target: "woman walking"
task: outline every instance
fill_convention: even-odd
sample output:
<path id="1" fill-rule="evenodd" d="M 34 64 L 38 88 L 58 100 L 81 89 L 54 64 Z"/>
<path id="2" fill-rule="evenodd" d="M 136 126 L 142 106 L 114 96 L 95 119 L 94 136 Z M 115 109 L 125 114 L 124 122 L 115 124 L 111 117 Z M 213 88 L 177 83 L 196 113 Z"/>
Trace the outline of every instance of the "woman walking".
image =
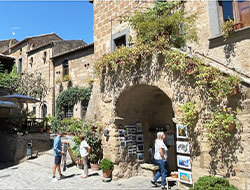
<path id="1" fill-rule="evenodd" d="M 167 171 L 166 167 L 167 159 L 167 148 L 163 141 L 166 137 L 164 133 L 165 132 L 158 132 L 157 135 L 157 137 L 155 141 L 155 151 L 154 158 L 156 163 L 159 167 L 159 169 L 151 182 L 152 184 L 156 185 L 157 180 L 161 177 L 161 187 L 162 189 L 166 189 L 166 175 Z"/>

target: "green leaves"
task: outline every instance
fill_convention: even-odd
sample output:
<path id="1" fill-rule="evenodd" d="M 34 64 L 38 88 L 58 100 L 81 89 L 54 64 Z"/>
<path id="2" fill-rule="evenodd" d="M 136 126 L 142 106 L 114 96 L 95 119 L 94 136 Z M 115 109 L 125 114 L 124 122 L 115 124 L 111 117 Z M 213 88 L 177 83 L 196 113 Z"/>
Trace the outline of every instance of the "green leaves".
<path id="1" fill-rule="evenodd" d="M 103 159 L 100 164 L 100 168 L 104 171 L 108 170 L 112 170 L 114 167 L 114 163 L 108 159 Z"/>
<path id="2" fill-rule="evenodd" d="M 63 118 L 64 117 L 63 112 L 65 107 L 72 107 L 79 101 L 86 101 L 88 102 L 90 98 L 91 93 L 91 89 L 89 88 L 83 88 L 73 87 L 71 88 L 70 88 L 65 91 L 61 92 L 57 98 L 56 103 L 56 116 L 59 120 Z"/>
<path id="3" fill-rule="evenodd" d="M 211 119 L 205 126 L 208 130 L 207 138 L 212 141 L 224 140 L 224 138 L 232 136 L 231 135 L 231 129 L 232 131 L 235 126 L 235 128 L 239 128 L 240 126 L 240 124 L 236 116 L 237 113 L 233 111 L 229 113 L 229 112 L 221 110 L 222 109 L 217 109 L 212 112 L 211 113 Z"/>
<path id="4" fill-rule="evenodd" d="M 223 177 L 207 176 L 203 176 L 202 178 L 201 176 L 191 189 L 192 190 L 225 190 L 236 190 L 238 189 L 234 186 L 229 184 L 229 180 Z"/>
<path id="5" fill-rule="evenodd" d="M 184 104 L 180 109 L 182 112 L 182 117 L 181 119 L 183 123 L 184 124 L 188 126 L 192 126 L 195 122 L 196 121 L 198 116 L 198 112 L 194 103 L 190 102 L 188 102 Z"/>

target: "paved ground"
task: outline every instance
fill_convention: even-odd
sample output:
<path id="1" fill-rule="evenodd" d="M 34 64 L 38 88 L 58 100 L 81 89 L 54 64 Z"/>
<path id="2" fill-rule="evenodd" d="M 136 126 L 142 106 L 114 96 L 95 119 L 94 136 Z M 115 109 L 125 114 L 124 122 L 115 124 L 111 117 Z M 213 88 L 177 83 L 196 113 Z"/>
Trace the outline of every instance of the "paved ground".
<path id="1" fill-rule="evenodd" d="M 114 189 L 137 189 L 135 190 L 144 189 L 152 189 L 156 190 L 161 188 L 157 187 L 153 187 L 150 182 L 150 178 L 139 176 L 128 179 L 113 181 L 106 183 L 102 182 L 102 175 L 101 171 L 96 172 L 96 171 L 89 170 L 90 177 L 85 179 L 80 178 L 81 173 L 84 171 L 75 166 L 69 167 L 64 174 L 69 177 L 59 181 L 55 183 L 51 182 L 52 176 L 52 169 L 54 158 L 51 150 L 44 153 L 37 158 L 28 160 L 18 165 L 12 166 L 0 165 L 0 189 L 92 189 L 90 190 L 99 189 L 105 189 L 109 190 Z M 176 190 L 176 187 L 172 187 L 171 190 Z"/>

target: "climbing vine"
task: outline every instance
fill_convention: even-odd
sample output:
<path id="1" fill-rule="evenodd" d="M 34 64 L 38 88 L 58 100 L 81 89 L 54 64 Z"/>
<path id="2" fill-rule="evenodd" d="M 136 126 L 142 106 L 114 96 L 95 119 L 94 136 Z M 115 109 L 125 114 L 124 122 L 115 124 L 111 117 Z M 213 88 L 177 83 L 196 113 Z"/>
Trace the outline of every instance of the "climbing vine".
<path id="1" fill-rule="evenodd" d="M 67 107 L 73 107 L 77 102 L 82 101 L 86 101 L 88 102 L 90 100 L 91 90 L 90 88 L 84 88 L 72 87 L 60 93 L 56 101 L 56 118 L 59 119 L 63 119 L 64 115 L 64 108 Z"/>
<path id="2" fill-rule="evenodd" d="M 159 2 L 152 8 L 144 12 L 138 12 L 129 17 L 125 18 L 125 21 L 128 21 L 137 34 L 132 47 L 122 47 L 118 48 L 113 52 L 105 55 L 95 63 L 95 68 L 100 77 L 109 70 L 116 72 L 124 71 L 129 73 L 138 64 L 144 64 L 149 56 L 155 54 L 161 54 L 164 59 L 164 65 L 166 70 L 178 71 L 183 78 L 188 82 L 190 78 L 194 79 L 196 85 L 203 87 L 206 91 L 207 104 L 212 104 L 216 106 L 218 104 L 233 93 L 235 89 L 239 86 L 240 80 L 238 77 L 225 74 L 218 69 L 205 64 L 202 60 L 197 57 L 189 56 L 187 53 L 181 52 L 177 49 L 184 47 L 187 41 L 192 41 L 196 42 L 198 40 L 195 26 L 196 14 L 186 14 L 184 8 L 184 3 L 180 1 L 168 1 L 166 2 Z M 230 134 L 224 131 L 228 126 L 222 127 L 217 124 L 213 124 L 217 117 L 215 116 L 223 116 L 220 124 L 225 124 L 228 119 L 232 119 L 230 125 L 233 123 L 238 126 L 238 121 L 236 117 L 236 112 L 226 113 L 222 113 L 221 110 L 212 109 L 210 115 L 211 121 L 207 128 L 212 130 L 208 130 L 208 136 L 212 137 L 211 139 L 222 139 Z M 181 109 L 183 116 L 182 121 L 186 124 L 193 125 L 195 120 L 197 119 L 199 110 L 196 110 L 194 103 L 185 103 Z M 222 133 L 217 133 L 218 129 Z"/>

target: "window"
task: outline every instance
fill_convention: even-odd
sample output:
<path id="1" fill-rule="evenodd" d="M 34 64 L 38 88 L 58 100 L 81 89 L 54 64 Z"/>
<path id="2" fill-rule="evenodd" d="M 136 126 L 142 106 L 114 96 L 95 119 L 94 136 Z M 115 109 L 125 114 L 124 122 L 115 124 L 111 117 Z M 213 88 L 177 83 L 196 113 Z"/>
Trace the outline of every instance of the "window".
<path id="1" fill-rule="evenodd" d="M 129 33 L 129 29 L 124 29 L 126 30 L 123 30 L 119 32 L 112 35 L 111 44 L 111 51 L 113 51 L 118 47 L 124 46 L 128 46 L 129 45 L 128 43 Z"/>
<path id="2" fill-rule="evenodd" d="M 36 114 L 36 107 L 34 105 L 32 112 L 35 116 Z"/>
<path id="3" fill-rule="evenodd" d="M 250 26 L 250 2 L 247 0 L 234 1 L 230 1 L 222 0 L 224 1 L 219 1 L 219 2 L 220 22 L 222 23 L 230 19 L 234 20 L 235 24 L 241 24 L 241 28 L 242 27 Z"/>
<path id="4" fill-rule="evenodd" d="M 18 74 L 21 74 L 22 72 L 22 58 L 19 58 L 18 61 Z"/>
<path id="5" fill-rule="evenodd" d="M 69 71 L 68 60 L 65 60 L 63 63 L 63 77 L 66 77 L 64 76 L 69 75 Z"/>
<path id="6" fill-rule="evenodd" d="M 30 58 L 30 63 L 29 63 L 32 68 L 33 64 L 33 57 Z"/>
<path id="7" fill-rule="evenodd" d="M 126 46 L 126 35 L 124 35 L 116 39 L 114 39 L 114 44 L 115 48 L 122 46 Z"/>
<path id="8" fill-rule="evenodd" d="M 82 101 L 81 104 L 81 115 L 83 118 L 86 114 L 88 106 L 88 101 Z"/>
<path id="9" fill-rule="evenodd" d="M 42 58 L 44 62 L 45 65 L 47 57 L 47 52 L 45 50 L 43 53 L 43 57 Z"/>
<path id="10" fill-rule="evenodd" d="M 19 53 L 19 55 L 22 55 L 22 48 L 20 48 Z"/>
<path id="11" fill-rule="evenodd" d="M 73 107 L 64 107 L 65 118 L 69 118 L 73 117 Z"/>

